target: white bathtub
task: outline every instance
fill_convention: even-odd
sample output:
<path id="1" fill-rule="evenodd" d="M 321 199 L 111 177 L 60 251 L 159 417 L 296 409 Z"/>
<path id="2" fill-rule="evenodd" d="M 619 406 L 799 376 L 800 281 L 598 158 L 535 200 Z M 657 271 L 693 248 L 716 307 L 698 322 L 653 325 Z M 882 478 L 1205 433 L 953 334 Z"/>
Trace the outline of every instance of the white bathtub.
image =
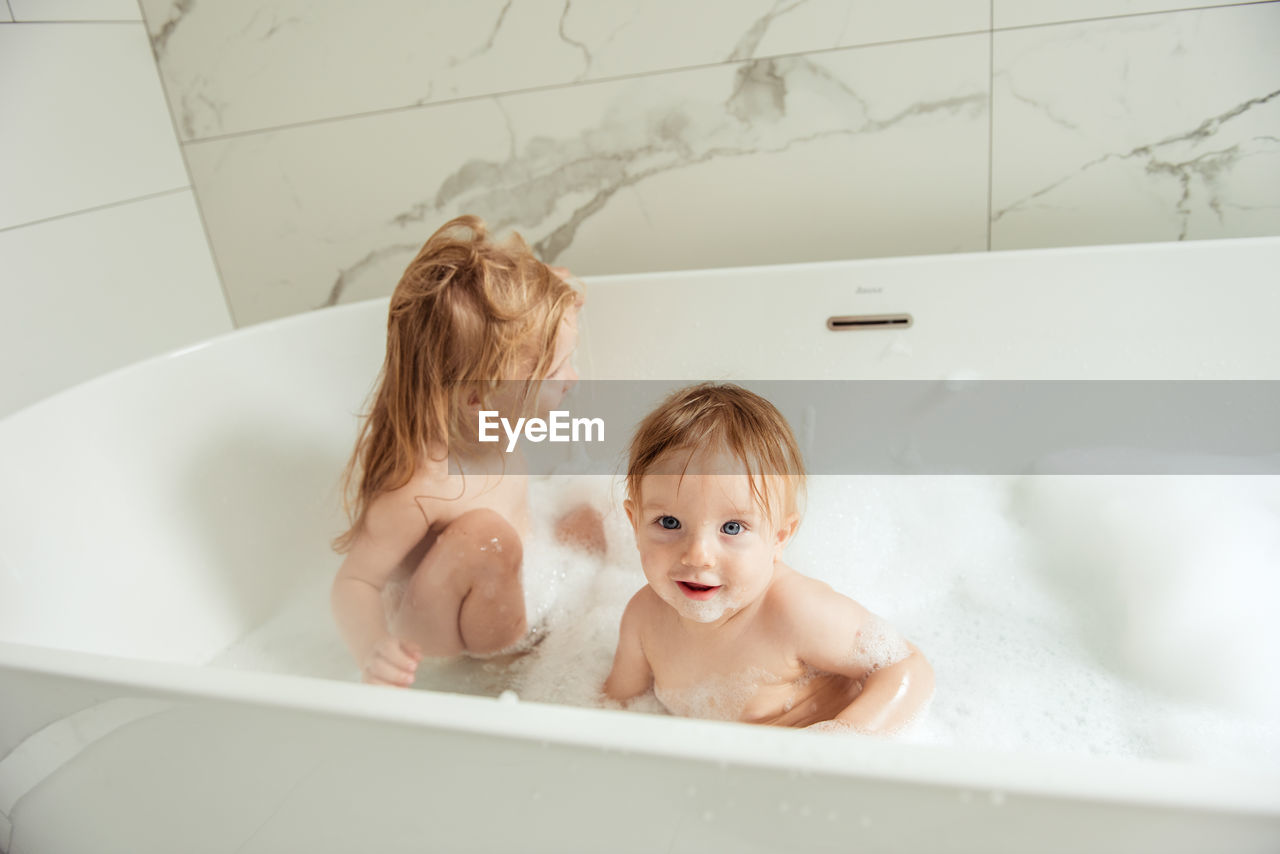
<path id="1" fill-rule="evenodd" d="M 1280 851 L 1280 769 L 1243 770 L 1157 760 L 1059 756 L 807 735 L 784 730 L 426 691 L 376 689 L 341 680 L 208 666 L 237 640 L 281 610 L 307 579 L 331 575 L 339 561 L 326 544 L 339 527 L 335 483 L 381 354 L 385 301 L 373 301 L 254 327 L 96 379 L 0 422 L 0 849 L 13 854 L 73 852 L 462 851 Z M 1280 379 L 1280 237 L 1180 244 L 982 254 L 621 277 L 591 281 L 580 367 L 596 378 L 935 379 L 959 374 L 997 379 Z M 828 316 L 910 313 L 911 328 L 850 333 L 826 331 Z"/>

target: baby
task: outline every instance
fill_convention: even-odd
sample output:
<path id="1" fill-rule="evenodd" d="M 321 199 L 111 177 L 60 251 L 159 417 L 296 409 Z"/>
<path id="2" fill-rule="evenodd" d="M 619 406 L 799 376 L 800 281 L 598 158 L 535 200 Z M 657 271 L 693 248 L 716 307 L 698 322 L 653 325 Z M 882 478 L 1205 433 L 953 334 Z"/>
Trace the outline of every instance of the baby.
<path id="1" fill-rule="evenodd" d="M 447 223 L 431 236 L 403 274 L 389 304 L 386 360 L 347 469 L 352 526 L 334 544 L 346 556 L 333 582 L 331 600 L 335 620 L 367 683 L 398 686 L 412 685 L 423 656 L 492 655 L 529 641 L 523 572 L 523 545 L 530 527 L 524 459 L 478 442 L 478 413 L 488 410 L 514 415 L 543 415 L 555 407 L 578 378 L 571 359 L 577 342 L 577 316 L 584 300 L 570 283 L 569 271 L 542 264 L 518 235 L 495 242 L 479 218 L 464 215 Z M 557 526 L 558 537 L 598 552 L 604 548 L 598 513 L 585 505 L 564 517 Z"/>
<path id="2" fill-rule="evenodd" d="M 933 695 L 933 671 L 921 652 L 863 606 L 781 562 L 783 550 L 797 529 L 804 474 L 799 451 L 787 422 L 768 401 L 735 385 L 702 384 L 675 392 L 642 422 L 630 448 L 625 505 L 648 584 L 632 597 L 623 615 L 616 655 L 603 691 L 612 700 L 629 700 L 652 688 L 658 700 L 673 714 L 785 726 L 881 733 L 897 731 L 921 713 Z"/>

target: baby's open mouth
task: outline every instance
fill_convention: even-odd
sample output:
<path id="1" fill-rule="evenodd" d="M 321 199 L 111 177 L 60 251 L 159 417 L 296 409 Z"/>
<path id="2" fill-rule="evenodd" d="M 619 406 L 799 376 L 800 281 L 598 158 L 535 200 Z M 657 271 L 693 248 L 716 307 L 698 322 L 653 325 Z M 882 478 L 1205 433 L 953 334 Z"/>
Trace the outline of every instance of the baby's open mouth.
<path id="1" fill-rule="evenodd" d="M 721 586 L 702 585 L 684 581 L 677 581 L 678 585 L 686 596 L 692 599 L 699 600 L 705 600 L 710 598 L 716 594 L 719 590 Z"/>

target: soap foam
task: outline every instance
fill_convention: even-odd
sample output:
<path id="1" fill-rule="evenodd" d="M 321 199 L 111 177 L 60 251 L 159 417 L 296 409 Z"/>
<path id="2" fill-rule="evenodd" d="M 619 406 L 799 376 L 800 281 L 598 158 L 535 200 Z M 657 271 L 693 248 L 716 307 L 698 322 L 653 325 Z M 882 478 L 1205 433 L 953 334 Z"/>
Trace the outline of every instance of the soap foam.
<path id="1" fill-rule="evenodd" d="M 910 652 L 907 642 L 899 632 L 885 620 L 873 614 L 863 624 L 855 634 L 852 650 L 846 660 L 848 666 L 870 672 L 889 666 L 908 657 Z"/>
<path id="2" fill-rule="evenodd" d="M 719 593 L 708 600 L 691 600 L 686 598 L 680 605 L 680 609 L 682 616 L 699 623 L 714 623 L 723 617 L 727 611 L 740 609 L 740 604 L 722 589 Z"/>
<path id="3" fill-rule="evenodd" d="M 1280 477 L 848 477 L 810 477 L 807 515 L 785 558 L 790 565 L 858 601 L 925 652 L 935 671 L 936 691 L 930 711 L 898 738 L 996 750 L 1185 759 L 1211 765 L 1272 769 L 1280 765 L 1280 685 L 1275 650 L 1280 648 L 1280 622 L 1268 618 L 1280 591 Z M 616 478 L 593 478 L 589 488 L 561 480 L 534 482 L 529 490 L 534 529 L 524 553 L 526 597 L 537 646 L 507 660 L 423 662 L 416 687 L 496 696 L 509 689 L 522 699 L 582 706 L 613 706 L 599 692 L 611 665 L 623 609 L 644 581 Z M 332 577 L 324 574 L 268 622 L 221 656 L 214 664 L 350 679 L 358 676 L 332 624 L 326 598 Z M 605 509 L 607 557 L 590 556 L 555 542 L 550 533 L 557 515 L 581 499 Z M 651 692 L 625 705 L 632 710 L 664 713 Z"/>
<path id="4" fill-rule="evenodd" d="M 757 692 L 761 684 L 776 682 L 776 677 L 760 668 L 749 668 L 746 672 L 719 675 L 704 679 L 688 690 L 678 693 L 655 692 L 658 700 L 673 713 L 688 717 L 707 719 L 735 721 L 740 719 L 749 702 Z"/>

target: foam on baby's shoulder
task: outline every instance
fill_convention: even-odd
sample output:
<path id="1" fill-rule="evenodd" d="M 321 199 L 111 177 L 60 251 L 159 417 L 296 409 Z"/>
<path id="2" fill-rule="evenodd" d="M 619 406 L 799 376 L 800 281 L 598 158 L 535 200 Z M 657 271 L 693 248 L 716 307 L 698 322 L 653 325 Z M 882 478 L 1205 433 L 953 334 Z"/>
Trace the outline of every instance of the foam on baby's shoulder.
<path id="1" fill-rule="evenodd" d="M 853 645 L 847 660 L 851 666 L 865 669 L 869 672 L 891 665 L 910 656 L 910 649 L 904 637 L 888 622 L 873 614 L 869 614 L 867 619 L 854 635 Z"/>

